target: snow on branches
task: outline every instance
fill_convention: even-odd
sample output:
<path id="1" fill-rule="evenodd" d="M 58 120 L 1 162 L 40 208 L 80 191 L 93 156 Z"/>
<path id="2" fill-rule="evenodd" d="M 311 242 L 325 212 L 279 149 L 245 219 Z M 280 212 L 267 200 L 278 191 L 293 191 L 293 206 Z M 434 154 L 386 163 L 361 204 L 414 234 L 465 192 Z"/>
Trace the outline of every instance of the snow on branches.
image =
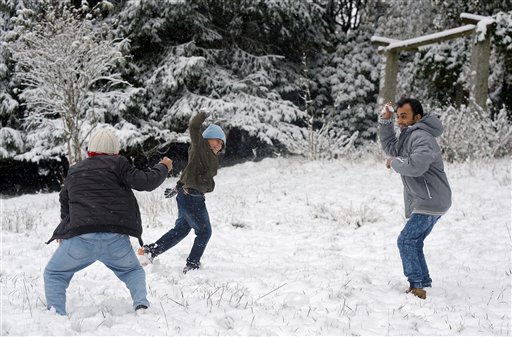
<path id="1" fill-rule="evenodd" d="M 27 21 L 17 34 L 14 34 L 8 46 L 16 63 L 15 77 L 19 84 L 20 97 L 26 106 L 26 114 L 23 127 L 28 131 L 45 129 L 57 133 L 62 137 L 51 137 L 54 141 L 45 141 L 41 143 L 39 138 L 46 133 L 38 132 L 38 137 L 27 139 L 32 150 L 23 154 L 23 159 L 36 161 L 42 158 L 54 157 L 47 150 L 51 148 L 60 147 L 65 143 L 65 151 L 71 165 L 82 158 L 82 144 L 97 123 L 104 120 L 106 111 L 115 109 L 118 102 L 122 102 L 125 95 L 121 88 L 128 84 L 115 69 L 124 61 L 122 50 L 126 40 L 116 40 L 107 32 L 103 32 L 88 19 L 83 19 L 64 7 L 60 9 L 51 8 L 44 14 Z"/>

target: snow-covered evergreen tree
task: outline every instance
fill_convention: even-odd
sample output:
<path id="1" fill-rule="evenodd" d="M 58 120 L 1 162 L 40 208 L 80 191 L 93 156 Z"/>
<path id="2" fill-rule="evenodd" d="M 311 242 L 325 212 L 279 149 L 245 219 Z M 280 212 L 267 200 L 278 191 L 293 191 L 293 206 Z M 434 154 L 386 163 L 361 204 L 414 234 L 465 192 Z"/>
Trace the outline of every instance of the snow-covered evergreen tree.
<path id="1" fill-rule="evenodd" d="M 334 12 L 335 17 L 328 20 L 332 25 L 331 30 L 330 43 L 333 47 L 320 54 L 314 63 L 314 87 L 312 91 L 314 100 L 313 105 L 316 111 L 316 115 L 319 125 L 329 125 L 329 135 L 335 139 L 348 139 L 357 133 L 359 137 L 357 143 L 361 144 L 366 139 L 371 139 L 375 137 L 375 106 L 378 89 L 379 74 L 378 69 L 380 58 L 375 49 L 370 43 L 370 39 L 374 32 L 374 18 L 382 6 L 381 1 L 340 1 L 335 4 L 331 1 L 325 1 L 326 12 L 331 13 L 333 6 L 339 10 Z M 347 8 L 339 6 L 347 6 L 349 2 L 353 6 L 359 6 L 357 10 L 347 12 Z M 354 17 L 348 21 L 347 17 L 351 12 Z M 352 25 L 347 24 L 352 21 Z"/>
<path id="2" fill-rule="evenodd" d="M 222 125 L 228 134 L 227 156 L 254 155 L 261 156 L 276 151 L 307 154 L 309 134 L 316 134 L 316 150 L 331 153 L 314 157 L 334 157 L 346 153 L 347 148 L 375 137 L 376 102 L 382 58 L 370 41 L 372 34 L 400 39 L 411 38 L 458 26 L 460 12 L 466 11 L 495 16 L 497 23 L 491 59 L 490 91 L 495 115 L 510 106 L 510 29 L 510 12 L 500 7 L 500 1 L 485 2 L 474 0 L 468 2 L 419 0 L 314 0 L 310 1 L 274 0 L 107 1 L 103 0 L 5 0 L 0 7 L 1 22 L 0 67 L 0 156 L 21 159 L 57 158 L 72 151 L 65 145 L 67 137 L 82 142 L 96 122 L 115 128 L 121 140 L 122 149 L 135 157 L 140 153 L 147 157 L 164 144 L 188 143 L 187 126 L 190 116 L 202 108 L 213 111 L 213 121 Z M 51 91 L 33 86 L 33 67 L 41 62 L 21 62 L 24 51 L 22 41 L 30 41 L 45 24 L 52 29 L 67 22 L 61 18 L 51 23 L 39 20 L 65 7 L 74 7 L 80 14 L 80 27 L 90 31 L 59 45 L 59 52 L 79 50 L 102 40 L 110 40 L 116 56 L 131 55 L 110 64 L 105 71 L 106 78 L 85 89 L 86 95 L 76 99 L 79 117 L 73 124 L 83 123 L 78 134 L 71 135 L 67 130 L 69 120 L 59 119 L 65 109 L 50 109 L 41 104 L 65 93 L 62 89 Z M 400 54 L 397 96 L 414 96 L 421 99 L 427 109 L 464 104 L 468 86 L 469 58 L 471 39 L 465 38 Z M 39 35 L 47 39 L 56 39 L 57 34 L 49 30 Z M 109 84 L 129 82 L 133 86 L 117 87 Z M 51 87 L 58 75 L 43 81 Z M 69 66 L 80 59 L 78 55 L 68 61 Z M 12 54 L 6 47 L 6 42 L 12 43 Z M 66 71 L 76 75 L 81 70 Z M 113 37 L 125 43 L 114 42 Z"/>
<path id="3" fill-rule="evenodd" d="M 508 111 L 509 116 L 512 120 L 512 31 L 512 7 L 507 11 L 501 11 L 493 16 L 496 22 L 496 26 L 494 34 L 494 43 L 496 47 L 492 50 L 491 59 L 490 90 L 490 97 L 496 112 L 504 108 Z"/>
<path id="4" fill-rule="evenodd" d="M 214 112 L 216 121 L 228 130 L 236 129 L 276 149 L 294 153 L 301 153 L 305 150 L 306 134 L 303 129 L 305 114 L 303 108 L 300 59 L 303 52 L 313 53 L 322 40 L 321 26 L 317 24 L 321 17 L 321 12 L 314 4 L 294 1 L 192 1 L 162 4 L 157 1 L 131 2 L 119 13 L 118 33 L 131 39 L 134 62 L 127 73 L 132 82 L 143 89 L 127 108 L 132 118 L 126 118 L 141 131 L 141 139 L 147 138 L 153 128 L 184 132 L 189 118 L 201 108 Z"/>
<path id="5" fill-rule="evenodd" d="M 335 101 L 332 118 L 336 120 L 336 125 L 340 128 L 346 130 L 351 134 L 358 132 L 363 139 L 372 139 L 375 135 L 375 106 L 377 99 L 379 75 L 378 66 L 381 59 L 370 42 L 371 33 L 365 31 L 361 31 L 355 36 L 348 36 L 345 41 L 339 44 L 334 57 L 333 62 L 336 66 L 335 71 L 330 77 L 331 90 Z"/>
<path id="6" fill-rule="evenodd" d="M 19 112 L 19 103 L 13 96 L 14 94 L 11 89 L 11 75 L 13 66 L 10 60 L 10 55 L 7 46 L 6 38 L 11 28 L 10 20 L 17 10 L 15 1 L 7 1 L 0 5 L 0 128 L 0 158 L 9 158 L 23 151 L 23 144 L 22 133 L 18 130 L 21 126 Z"/>

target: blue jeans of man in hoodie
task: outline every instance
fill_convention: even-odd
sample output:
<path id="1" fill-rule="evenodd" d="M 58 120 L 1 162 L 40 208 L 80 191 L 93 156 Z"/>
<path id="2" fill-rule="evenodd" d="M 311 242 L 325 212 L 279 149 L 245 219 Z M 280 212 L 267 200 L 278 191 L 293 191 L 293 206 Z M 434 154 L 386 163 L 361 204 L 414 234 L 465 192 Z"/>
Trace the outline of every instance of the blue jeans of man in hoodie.
<path id="1" fill-rule="evenodd" d="M 435 223 L 439 220 L 440 216 L 434 216 L 430 215 L 413 213 L 402 230 L 398 238 L 397 242 L 402 262 L 404 273 L 408 280 L 411 288 L 419 288 L 430 287 L 432 282 L 424 255 L 423 250 L 424 242 L 425 238 L 429 235 Z"/>
<path id="2" fill-rule="evenodd" d="M 194 189 L 189 188 L 187 193 L 182 186 L 179 190 L 176 198 L 178 207 L 178 217 L 173 228 L 165 234 L 153 244 L 149 245 L 154 258 L 174 246 L 186 237 L 193 228 L 196 235 L 195 240 L 186 264 L 195 267 L 199 267 L 200 261 L 212 233 L 208 212 L 206 207 L 204 194 Z"/>

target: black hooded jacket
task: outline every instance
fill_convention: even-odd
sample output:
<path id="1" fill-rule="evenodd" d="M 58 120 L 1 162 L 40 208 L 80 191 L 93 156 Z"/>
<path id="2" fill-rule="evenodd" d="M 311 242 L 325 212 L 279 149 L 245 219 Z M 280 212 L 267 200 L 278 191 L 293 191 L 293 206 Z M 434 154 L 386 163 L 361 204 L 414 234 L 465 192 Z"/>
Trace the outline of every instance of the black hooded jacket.
<path id="1" fill-rule="evenodd" d="M 131 165 L 125 157 L 119 156 L 102 155 L 88 158 L 69 168 L 68 174 L 59 196 L 61 207 L 61 221 L 47 244 L 56 239 L 65 239 L 86 233 L 99 232 L 108 232 L 126 234 L 138 238 L 141 244 L 142 227 L 140 213 L 137 201 L 131 189 L 142 191 L 152 191 L 162 184 L 167 176 L 168 170 L 165 164 L 160 163 L 156 165 L 147 172 L 138 169 Z"/>

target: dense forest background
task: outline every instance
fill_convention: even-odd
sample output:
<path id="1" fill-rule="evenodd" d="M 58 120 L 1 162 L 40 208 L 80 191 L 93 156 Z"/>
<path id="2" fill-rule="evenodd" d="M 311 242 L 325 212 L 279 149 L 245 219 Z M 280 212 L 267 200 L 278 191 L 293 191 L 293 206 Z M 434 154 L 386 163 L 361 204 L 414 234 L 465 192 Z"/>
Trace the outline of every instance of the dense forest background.
<path id="1" fill-rule="evenodd" d="M 228 146 L 221 161 L 225 164 L 277 155 L 295 154 L 313 158 L 338 158 L 374 145 L 376 139 L 377 99 L 383 58 L 370 40 L 374 35 L 403 40 L 461 26 L 460 13 L 472 13 L 493 18 L 488 108 L 479 110 L 468 103 L 471 47 L 477 37 L 470 36 L 400 53 L 397 97 L 412 96 L 421 100 L 426 110 L 439 114 L 445 124 L 445 134 L 440 142 L 448 160 L 462 161 L 477 157 L 497 157 L 511 154 L 512 80 L 512 5 L 510 0 L 309 0 L 193 0 L 189 1 L 135 0 L 4 0 L 0 5 L 0 194 L 5 195 L 58 189 L 69 165 L 83 157 L 87 137 L 96 126 L 108 126 L 115 129 L 121 140 L 122 152 L 140 166 L 151 164 L 165 154 L 176 160 L 175 174 L 179 173 L 186 161 L 188 119 L 200 109 L 210 110 L 213 121 L 225 128 Z"/>

